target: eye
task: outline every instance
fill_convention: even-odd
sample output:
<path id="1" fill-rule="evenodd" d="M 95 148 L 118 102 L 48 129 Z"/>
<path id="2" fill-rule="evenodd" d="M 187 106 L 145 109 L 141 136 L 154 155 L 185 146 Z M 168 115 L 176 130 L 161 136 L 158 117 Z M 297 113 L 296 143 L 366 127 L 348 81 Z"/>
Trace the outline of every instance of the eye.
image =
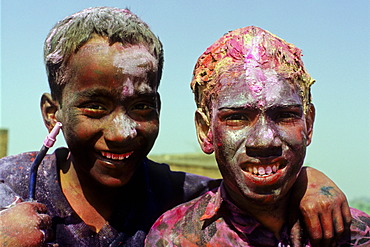
<path id="1" fill-rule="evenodd" d="M 135 104 L 133 107 L 133 110 L 151 110 L 155 109 L 155 106 L 144 103 L 137 103 L 139 104 Z"/>
<path id="2" fill-rule="evenodd" d="M 238 126 L 243 125 L 250 121 L 250 120 L 247 115 L 240 113 L 232 113 L 234 114 L 230 114 L 223 116 L 223 121 L 227 124 L 225 125 L 232 126 Z"/>
<path id="3" fill-rule="evenodd" d="M 129 109 L 129 113 L 132 117 L 136 119 L 147 120 L 158 114 L 157 107 L 158 106 L 154 103 L 156 102 L 136 102 L 138 103 L 134 103 Z"/>
<path id="4" fill-rule="evenodd" d="M 95 102 L 90 102 L 92 103 L 87 103 L 80 106 L 80 108 L 85 116 L 92 118 L 100 118 L 104 116 L 108 113 L 108 109 L 104 104 Z"/>
<path id="5" fill-rule="evenodd" d="M 298 111 L 280 111 L 282 112 L 278 112 L 275 117 L 276 121 L 281 122 L 289 122 L 294 121 L 298 119 L 301 119 L 302 115 L 302 113 Z"/>
<path id="6" fill-rule="evenodd" d="M 94 104 L 92 105 L 90 105 L 85 108 L 87 108 L 93 110 L 104 110 L 106 109 L 102 106 L 97 104 L 96 105 Z"/>

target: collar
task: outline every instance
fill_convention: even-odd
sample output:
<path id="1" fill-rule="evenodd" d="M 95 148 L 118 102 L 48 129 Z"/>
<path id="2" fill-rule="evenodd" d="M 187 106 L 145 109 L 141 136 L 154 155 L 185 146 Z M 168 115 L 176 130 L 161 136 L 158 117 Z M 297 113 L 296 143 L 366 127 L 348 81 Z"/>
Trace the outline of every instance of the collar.
<path id="1" fill-rule="evenodd" d="M 251 215 L 247 213 L 234 204 L 231 200 L 227 193 L 223 183 L 222 183 L 220 187 L 216 190 L 208 192 L 211 197 L 208 203 L 204 213 L 201 217 L 200 220 L 204 221 L 209 220 L 213 221 L 221 217 L 229 224 L 231 228 L 240 233 L 243 239 L 248 239 L 252 242 L 261 243 L 261 241 L 266 242 L 266 246 L 277 246 L 289 246 L 289 230 L 286 224 L 281 231 L 281 240 L 279 241 L 277 240 L 272 232 L 267 229 Z"/>
<path id="2" fill-rule="evenodd" d="M 221 188 L 223 188 L 223 181 L 216 191 L 215 190 L 211 191 L 210 191 L 206 194 L 210 194 L 211 198 L 207 205 L 207 206 L 204 213 L 201 217 L 200 220 L 202 221 L 210 219 L 214 217 L 218 214 L 220 208 L 223 201 L 223 199 L 221 196 Z"/>
<path id="3" fill-rule="evenodd" d="M 219 188 L 214 192 L 208 192 L 213 194 L 207 206 L 205 211 L 200 220 L 208 220 L 212 218 L 217 218 L 222 215 L 228 221 L 240 232 L 245 234 L 249 234 L 254 231 L 258 227 L 262 225 L 252 216 L 242 210 L 232 202 L 227 193 L 223 181 Z M 223 214 L 223 212 L 227 212 L 227 214 Z"/>

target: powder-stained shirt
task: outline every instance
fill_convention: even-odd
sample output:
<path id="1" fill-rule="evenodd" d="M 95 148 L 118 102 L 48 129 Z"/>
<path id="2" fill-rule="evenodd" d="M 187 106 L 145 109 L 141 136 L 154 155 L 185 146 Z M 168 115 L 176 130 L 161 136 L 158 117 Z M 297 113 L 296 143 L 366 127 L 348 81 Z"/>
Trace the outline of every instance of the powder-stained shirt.
<path id="1" fill-rule="evenodd" d="M 247 214 L 240 209 L 229 200 L 222 185 L 219 188 L 209 192 L 198 198 L 178 206 L 162 215 L 153 226 L 150 231 L 145 242 L 146 246 L 180 246 L 193 247 L 198 246 L 211 247 L 244 246 L 275 247 L 292 246 L 289 237 L 290 229 L 285 225 L 280 234 L 280 239 L 278 240 L 275 235 L 261 224 L 253 217 Z M 370 216 L 356 209 L 351 209 L 353 220 L 351 227 L 351 236 L 346 236 L 338 242 L 339 246 L 370 246 Z M 302 240 L 304 246 L 311 246 L 307 237 Z"/>
<path id="2" fill-rule="evenodd" d="M 36 201 L 47 205 L 48 213 L 52 218 L 53 228 L 55 238 L 52 243 L 62 246 L 143 246 L 145 237 L 151 226 L 158 217 L 167 210 L 179 204 L 192 199 L 209 190 L 218 186 L 220 181 L 182 172 L 171 172 L 167 164 L 159 164 L 147 159 L 144 160 L 130 182 L 121 188 L 119 197 L 117 196 L 113 213 L 107 224 L 97 233 L 84 223 L 72 209 L 61 190 L 59 178 L 59 164 L 66 161 L 69 149 L 57 149 L 54 154 L 46 156 L 41 164 L 37 175 L 36 194 Z M 38 153 L 32 152 L 6 157 L 0 160 L 0 207 L 4 207 L 13 202 L 17 195 L 26 200 L 28 192 L 29 174 L 30 166 Z"/>

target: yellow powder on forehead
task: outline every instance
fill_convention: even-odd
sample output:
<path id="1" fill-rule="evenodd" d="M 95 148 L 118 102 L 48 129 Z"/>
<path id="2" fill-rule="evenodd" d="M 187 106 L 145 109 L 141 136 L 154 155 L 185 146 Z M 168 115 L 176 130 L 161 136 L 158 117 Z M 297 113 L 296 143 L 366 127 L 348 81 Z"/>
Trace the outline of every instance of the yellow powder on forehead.
<path id="1" fill-rule="evenodd" d="M 199 58 L 194 69 L 191 85 L 198 106 L 205 109 L 211 93 L 217 82 L 217 77 L 223 72 L 229 70 L 233 67 L 239 67 L 243 68 L 248 77 L 248 71 L 255 68 L 268 69 L 273 69 L 282 77 L 293 83 L 297 83 L 300 88 L 305 110 L 307 105 L 311 102 L 310 87 L 314 82 L 305 69 L 301 57 L 301 50 L 297 48 L 293 45 L 262 29 L 253 26 L 237 29 L 226 34 L 209 47 Z"/>

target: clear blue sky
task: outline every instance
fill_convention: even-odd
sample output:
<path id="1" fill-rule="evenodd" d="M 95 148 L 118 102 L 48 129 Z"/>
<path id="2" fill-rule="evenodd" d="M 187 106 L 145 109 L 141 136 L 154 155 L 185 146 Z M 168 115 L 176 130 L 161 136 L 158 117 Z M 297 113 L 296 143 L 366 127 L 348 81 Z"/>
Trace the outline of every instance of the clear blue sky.
<path id="1" fill-rule="evenodd" d="M 70 14 L 87 7 L 98 6 L 128 7 L 150 25 L 152 29 L 162 40 L 165 50 L 165 62 L 164 73 L 160 88 L 162 100 L 161 127 L 160 135 L 152 152 L 154 154 L 200 152 L 196 139 L 193 121 L 195 106 L 189 86 L 192 70 L 196 60 L 204 50 L 227 31 L 250 25 L 258 26 L 268 30 L 302 49 L 306 66 L 311 75 L 317 81 L 313 88 L 313 98 L 317 111 L 313 141 L 309 148 L 306 163 L 323 171 L 337 183 L 350 199 L 369 195 L 370 181 L 370 93 L 369 0 L 350 1 L 340 0 L 281 1 L 217 0 L 176 0 L 141 0 L 111 1 L 29 0 L 19 1 L 3 0 L 1 8 L 1 102 L 0 127 L 9 129 L 9 154 L 15 154 L 26 151 L 39 150 L 47 133 L 42 121 L 39 106 L 40 94 L 49 91 L 42 57 L 43 42 L 51 27 L 59 20 Z M 56 145 L 65 145 L 60 137 Z"/>

